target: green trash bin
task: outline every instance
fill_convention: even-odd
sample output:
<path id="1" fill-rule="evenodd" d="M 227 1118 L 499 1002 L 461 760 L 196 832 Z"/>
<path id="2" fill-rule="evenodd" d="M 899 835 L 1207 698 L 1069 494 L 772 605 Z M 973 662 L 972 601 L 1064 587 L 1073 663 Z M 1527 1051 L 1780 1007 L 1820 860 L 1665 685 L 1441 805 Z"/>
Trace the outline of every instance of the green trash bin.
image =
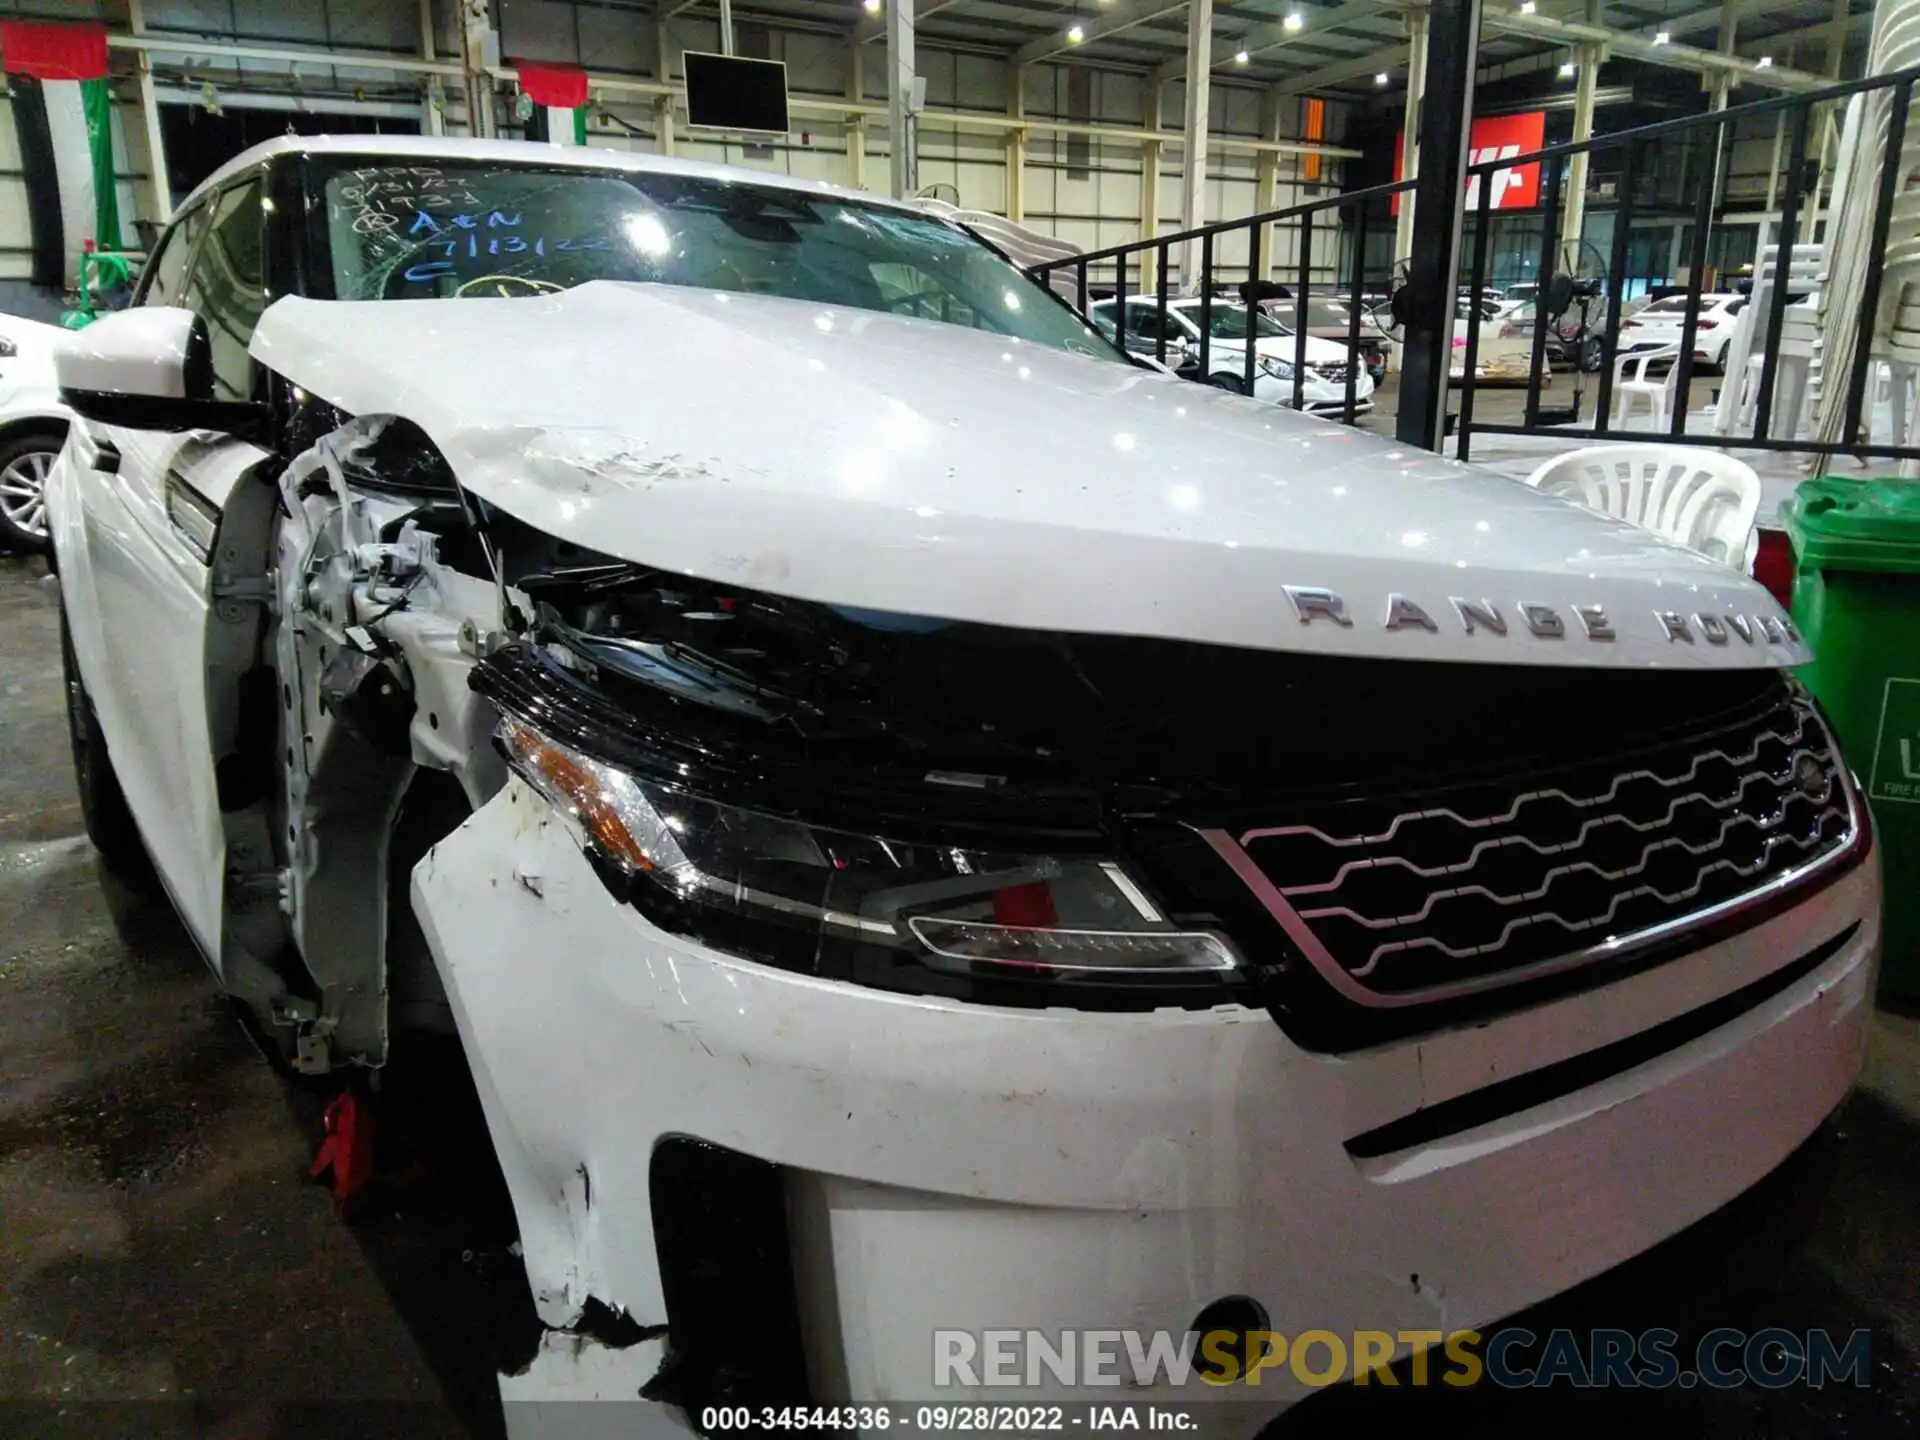
<path id="1" fill-rule="evenodd" d="M 1920 999 L 1920 481 L 1826 477 L 1802 483 L 1781 512 L 1797 561 L 1791 613 L 1817 656 L 1801 677 L 1821 702 L 1838 733 L 1845 754 L 1866 791 L 1880 845 L 1886 897 L 1882 993 Z"/>

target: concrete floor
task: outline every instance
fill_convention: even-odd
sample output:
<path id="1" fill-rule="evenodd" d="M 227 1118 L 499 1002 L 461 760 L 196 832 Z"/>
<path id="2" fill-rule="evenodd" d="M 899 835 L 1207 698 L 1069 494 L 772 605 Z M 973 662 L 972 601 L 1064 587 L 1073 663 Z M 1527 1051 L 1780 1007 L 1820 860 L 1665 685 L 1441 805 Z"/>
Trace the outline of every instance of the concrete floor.
<path id="1" fill-rule="evenodd" d="M 55 608 L 38 586 L 40 563 L 0 559 L 0 1099 L 0 1436 L 489 1436 L 501 1433 L 494 1369 L 527 1340 L 530 1311 L 523 1278 L 484 1182 L 446 1179 L 391 1194 L 357 1225 L 341 1224 L 305 1170 L 320 1134 L 320 1099 L 285 1082 L 251 1049 L 166 904 L 105 878 L 79 829 L 62 708 Z M 1481 1435 L 1599 1435 L 1888 1438 L 1920 1431 L 1920 1023 L 1886 1013 L 1876 1026 L 1866 1081 L 1845 1115 L 1850 1144 L 1819 1229 L 1778 1290 L 1741 1318 L 1748 1324 L 1874 1331 L 1874 1381 L 1868 1391 L 1678 1391 L 1612 1404 L 1599 1395 L 1556 1392 L 1528 1408 L 1495 1406 L 1476 1427 Z"/>

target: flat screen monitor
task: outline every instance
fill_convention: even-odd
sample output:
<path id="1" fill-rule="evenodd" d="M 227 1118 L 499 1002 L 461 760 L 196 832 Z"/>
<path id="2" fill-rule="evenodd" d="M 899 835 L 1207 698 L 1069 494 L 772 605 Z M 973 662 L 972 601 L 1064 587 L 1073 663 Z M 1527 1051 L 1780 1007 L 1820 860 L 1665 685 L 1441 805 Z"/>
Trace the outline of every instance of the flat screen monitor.
<path id="1" fill-rule="evenodd" d="M 790 131 L 785 63 L 689 51 L 683 55 L 690 126 L 699 128 L 784 135 Z"/>

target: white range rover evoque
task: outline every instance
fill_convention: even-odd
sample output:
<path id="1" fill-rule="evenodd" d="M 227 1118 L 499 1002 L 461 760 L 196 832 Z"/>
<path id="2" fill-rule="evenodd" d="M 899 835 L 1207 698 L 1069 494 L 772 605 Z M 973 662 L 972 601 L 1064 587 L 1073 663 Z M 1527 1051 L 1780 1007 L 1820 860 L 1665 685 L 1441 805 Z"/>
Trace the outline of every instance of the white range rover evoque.
<path id="1" fill-rule="evenodd" d="M 1510 481 L 1133 363 L 997 253 L 945 221 L 851 191 L 671 160 L 498 142 L 282 139 L 248 152 L 200 186 L 160 241 L 136 305 L 66 339 L 57 368 L 76 422 L 47 487 L 87 830 L 110 863 L 148 854 L 222 984 L 303 1071 L 380 1067 L 413 1029 L 458 1031 L 514 1202 L 530 1283 L 556 1356 L 613 1343 L 565 1336 L 595 1302 L 646 1327 L 620 1357 L 698 1428 L 716 1401 L 1114 1398 L 1048 1369 L 1012 1391 L 963 1357 L 983 1331 L 1246 1329 L 1417 1332 L 1488 1326 L 1624 1264 L 1763 1185 L 1821 1134 L 1860 1066 L 1879 937 L 1879 881 L 1865 807 L 1817 709 L 1787 673 L 1808 651 L 1775 602 L 1741 574 Z M 1279 1368 L 1253 1396 L 1279 1408 L 1306 1388 Z M 1164 1375 L 1124 1394 L 1191 1398 Z"/>

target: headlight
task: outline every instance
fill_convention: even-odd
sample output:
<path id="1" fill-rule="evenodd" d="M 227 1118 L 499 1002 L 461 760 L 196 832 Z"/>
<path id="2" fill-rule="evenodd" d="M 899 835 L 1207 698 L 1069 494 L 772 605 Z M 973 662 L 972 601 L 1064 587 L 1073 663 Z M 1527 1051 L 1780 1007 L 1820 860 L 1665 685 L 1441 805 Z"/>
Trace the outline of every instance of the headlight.
<path id="1" fill-rule="evenodd" d="M 1295 370 L 1290 362 L 1276 357 L 1263 355 L 1259 359 L 1259 367 L 1263 373 L 1280 380 L 1293 380 Z"/>
<path id="2" fill-rule="evenodd" d="M 1237 959 L 1221 937 L 1176 927 L 1117 862 L 1097 857 L 1002 854 L 870 837 L 717 803 L 631 774 L 574 750 L 509 716 L 498 727 L 499 743 L 512 768 L 564 815 L 601 870 L 655 924 L 742 956 L 817 973 L 854 973 L 864 950 L 866 966 L 904 960 L 948 974 L 1036 980 L 1165 980 L 1236 969 Z"/>

